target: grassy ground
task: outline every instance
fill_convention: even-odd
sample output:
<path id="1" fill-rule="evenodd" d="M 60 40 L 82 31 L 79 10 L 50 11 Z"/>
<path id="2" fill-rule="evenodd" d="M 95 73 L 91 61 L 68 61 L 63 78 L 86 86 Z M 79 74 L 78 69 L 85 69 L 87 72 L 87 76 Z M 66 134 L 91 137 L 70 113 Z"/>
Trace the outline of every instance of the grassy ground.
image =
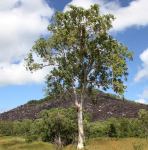
<path id="1" fill-rule="evenodd" d="M 86 150 L 148 150 L 148 139 L 138 139 L 134 138 L 118 139 L 100 138 L 98 139 L 93 139 L 88 142 L 86 148 Z M 56 150 L 56 148 L 51 144 L 40 142 L 26 143 L 24 139 L 17 137 L 0 137 L 0 150 Z M 75 146 L 70 145 L 70 146 L 65 147 L 64 150 L 76 150 Z"/>
<path id="2" fill-rule="evenodd" d="M 0 137 L 0 150 L 53 150 L 55 149 L 53 145 L 51 144 L 40 142 L 26 143 L 24 139 L 17 137 Z"/>

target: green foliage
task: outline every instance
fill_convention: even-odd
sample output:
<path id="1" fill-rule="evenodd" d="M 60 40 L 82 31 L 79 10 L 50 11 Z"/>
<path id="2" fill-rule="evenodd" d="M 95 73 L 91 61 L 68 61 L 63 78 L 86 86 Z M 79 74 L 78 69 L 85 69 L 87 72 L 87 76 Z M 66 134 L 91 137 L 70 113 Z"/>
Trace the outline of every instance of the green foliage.
<path id="1" fill-rule="evenodd" d="M 108 134 L 109 137 L 118 137 L 118 134 L 117 129 L 115 125 L 116 124 L 111 123 L 113 124 L 110 124 Z"/>
<path id="2" fill-rule="evenodd" d="M 41 118 L 33 121 L 31 120 L 16 121 L 12 122 L 8 121 L 0 121 L 0 135 L 4 135 L 3 136 L 7 135 L 23 136 L 25 137 L 27 142 L 31 142 L 35 140 L 39 140 L 41 139 L 44 141 L 51 142 L 55 142 L 60 135 L 62 143 L 62 144 L 66 145 L 75 142 L 77 139 L 77 132 L 78 128 L 77 127 L 76 118 L 77 118 L 75 109 L 71 108 L 67 109 L 56 108 L 58 109 L 47 110 L 42 112 L 41 114 Z M 85 114 L 84 121 L 85 128 L 86 134 L 86 139 L 92 138 L 103 137 L 116 137 L 120 138 L 131 137 L 137 137 L 144 138 L 148 137 L 148 128 L 147 119 L 148 111 L 142 109 L 139 113 L 139 117 L 135 119 L 121 118 L 111 118 L 105 121 L 90 122 L 89 116 Z"/>
<path id="3" fill-rule="evenodd" d="M 20 135 L 25 136 L 29 134 L 32 123 L 32 120 L 27 119 L 22 121 L 17 121 L 13 123 L 13 134 L 16 135 Z"/>
<path id="4" fill-rule="evenodd" d="M 89 128 L 87 133 L 87 137 L 90 138 L 105 137 L 109 136 L 108 135 L 107 133 L 108 129 L 108 125 L 107 122 L 103 121 L 99 122 L 98 120 L 97 122 L 93 122 L 89 123 Z"/>
<path id="5" fill-rule="evenodd" d="M 140 123 L 143 130 L 143 134 L 147 137 L 148 137 L 148 111 L 147 111 L 143 109 L 141 111 L 140 109 L 139 116 L 139 125 Z"/>
<path id="6" fill-rule="evenodd" d="M 59 137 L 60 136 L 62 143 L 62 144 L 66 145 L 75 141 L 77 136 L 77 129 L 78 131 L 77 124 L 77 113 L 75 109 L 73 108 L 64 109 L 60 108 L 55 108 L 57 109 L 46 110 L 41 112 L 40 119 L 37 119 L 33 121 L 28 119 L 21 121 L 13 121 L 15 122 L 7 121 L 0 121 L 0 135 L 7 135 L 24 136 L 27 142 L 31 142 L 35 140 L 42 139 L 43 141 L 52 142 L 56 142 L 56 141 Z M 85 114 L 84 119 L 84 123 L 86 127 L 86 131 L 90 119 L 89 115 Z"/>
<path id="7" fill-rule="evenodd" d="M 128 59 L 132 60 L 132 53 L 128 51 L 127 47 L 120 43 L 111 36 L 108 32 L 112 26 L 113 16 L 109 14 L 101 15 L 99 11 L 99 6 L 95 4 L 91 6 L 91 8 L 87 10 L 80 7 L 70 6 L 70 10 L 66 12 L 57 12 L 48 28 L 50 35 L 47 39 L 42 38 L 38 39 L 26 59 L 26 67 L 31 71 L 43 68 L 47 66 L 55 66 L 48 76 L 47 81 L 47 88 L 49 93 L 53 92 L 60 93 L 65 90 L 74 87 L 77 81 L 77 86 L 80 90 L 90 88 L 90 89 L 96 87 L 100 88 L 101 87 L 105 90 L 111 88 L 116 92 L 120 94 L 124 92 L 125 87 L 123 81 L 128 76 L 127 70 L 127 66 L 126 62 Z M 35 54 L 43 61 L 39 64 L 34 58 Z"/>
<path id="8" fill-rule="evenodd" d="M 77 124 L 76 120 L 77 116 L 76 115 L 76 111 L 73 109 L 57 109 L 59 108 L 48 111 L 43 111 L 41 115 L 42 119 L 42 137 L 43 141 L 49 141 L 53 142 L 57 140 L 60 137 L 63 143 L 66 144 L 73 143 L 71 142 L 75 139 L 75 135 L 77 132 Z"/>
<path id="9" fill-rule="evenodd" d="M 130 137 L 131 135 L 131 120 L 126 118 L 123 118 L 120 122 L 120 137 Z"/>
<path id="10" fill-rule="evenodd" d="M 77 135 L 78 131 L 77 122 L 77 113 L 75 109 L 73 108 L 64 109 L 60 108 L 55 108 L 57 109 L 46 110 L 41 113 L 42 122 L 40 130 L 41 132 L 41 137 L 43 141 L 46 141 L 55 142 L 60 136 L 62 144 L 66 145 L 71 143 L 75 142 Z M 84 117 L 84 124 L 86 128 L 84 129 L 87 130 L 87 125 L 89 121 L 90 116 L 86 113 Z"/>
<path id="11" fill-rule="evenodd" d="M 27 104 L 32 105 L 42 104 L 43 102 L 52 101 L 53 100 L 53 96 L 51 95 L 48 96 L 42 99 L 38 100 L 31 100 L 27 102 Z"/>
<path id="12" fill-rule="evenodd" d="M 40 103 L 36 100 L 31 100 L 26 103 L 28 104 L 36 104 Z"/>
<path id="13" fill-rule="evenodd" d="M 13 134 L 13 123 L 10 121 L 0 121 L 0 135 L 6 135 L 4 136 L 11 135 Z"/>
<path id="14" fill-rule="evenodd" d="M 88 137 L 92 138 L 101 137 L 118 137 L 122 138 L 129 137 L 148 137 L 148 128 L 147 117 L 148 111 L 144 110 L 141 110 L 139 113 L 139 118 L 135 119 L 122 118 L 116 119 L 118 118 L 111 118 L 105 121 L 97 122 L 93 122 L 89 124 Z"/>

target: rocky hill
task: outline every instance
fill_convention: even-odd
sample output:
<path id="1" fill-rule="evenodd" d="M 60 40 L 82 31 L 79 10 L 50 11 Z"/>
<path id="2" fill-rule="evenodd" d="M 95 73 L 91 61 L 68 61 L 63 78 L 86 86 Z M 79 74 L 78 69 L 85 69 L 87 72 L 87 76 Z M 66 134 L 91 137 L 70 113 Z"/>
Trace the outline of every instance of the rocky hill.
<path id="1" fill-rule="evenodd" d="M 138 113 L 140 109 L 144 109 L 148 110 L 148 105 L 132 102 L 133 101 L 122 100 L 114 96 L 100 92 L 98 92 L 93 99 L 93 102 L 91 96 L 87 96 L 85 100 L 84 106 L 85 110 L 91 114 L 93 120 L 104 120 L 111 117 L 124 117 L 133 118 L 137 117 Z M 56 98 L 48 97 L 39 101 L 31 101 L 24 105 L 18 107 L 7 112 L 1 113 L 0 116 L 0 120 L 14 120 L 31 119 L 35 119 L 39 117 L 39 113 L 43 110 L 45 109 L 58 108 L 56 107 L 66 108 L 70 106 L 73 106 L 74 102 L 74 98 L 69 96 L 64 96 L 61 98 Z"/>

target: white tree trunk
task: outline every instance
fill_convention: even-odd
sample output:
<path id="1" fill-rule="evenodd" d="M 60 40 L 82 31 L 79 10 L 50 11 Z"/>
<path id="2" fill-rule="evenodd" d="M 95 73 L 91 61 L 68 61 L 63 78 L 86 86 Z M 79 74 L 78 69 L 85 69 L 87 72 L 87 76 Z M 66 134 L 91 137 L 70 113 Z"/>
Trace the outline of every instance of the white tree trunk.
<path id="1" fill-rule="evenodd" d="M 80 107 L 78 109 L 78 142 L 77 149 L 79 150 L 83 150 L 84 148 L 84 135 L 83 120 L 83 110 L 82 103 L 79 104 Z"/>
<path id="2" fill-rule="evenodd" d="M 60 148 L 62 147 L 62 143 L 60 134 L 59 133 L 58 140 L 58 144 Z"/>
<path id="3" fill-rule="evenodd" d="M 83 120 L 83 104 L 84 98 L 82 94 L 81 95 L 81 99 L 79 103 L 78 100 L 76 90 L 77 89 L 73 88 L 74 92 L 75 100 L 75 105 L 77 109 L 78 121 L 78 141 L 77 150 L 83 150 L 84 148 L 84 135 Z"/>
<path id="4" fill-rule="evenodd" d="M 55 143 L 57 147 L 57 149 L 61 149 L 63 145 L 62 144 L 60 133 L 54 140 Z"/>

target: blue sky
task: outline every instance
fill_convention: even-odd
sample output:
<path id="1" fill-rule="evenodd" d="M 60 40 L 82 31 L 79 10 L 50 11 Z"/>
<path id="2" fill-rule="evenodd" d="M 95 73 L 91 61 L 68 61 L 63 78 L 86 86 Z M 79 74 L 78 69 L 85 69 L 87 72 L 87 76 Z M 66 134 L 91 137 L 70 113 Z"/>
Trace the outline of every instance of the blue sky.
<path id="1" fill-rule="evenodd" d="M 0 18 L 1 22 L 0 27 L 0 112 L 8 110 L 17 106 L 25 103 L 29 100 L 34 99 L 39 99 L 45 97 L 43 89 L 45 88 L 44 80 L 45 82 L 45 77 L 49 70 L 47 69 L 33 73 L 27 72 L 24 67 L 24 58 L 29 50 L 30 50 L 35 40 L 42 36 L 46 36 L 47 32 L 47 27 L 55 11 L 63 11 L 68 9 L 68 4 L 72 4 L 86 8 L 89 8 L 90 4 L 98 3 L 101 7 L 101 13 L 111 13 L 115 15 L 116 19 L 113 23 L 113 28 L 110 32 L 114 37 L 124 44 L 131 50 L 134 52 L 134 58 L 133 62 L 128 62 L 129 66 L 129 74 L 127 84 L 128 88 L 126 89 L 125 96 L 126 98 L 134 100 L 138 102 L 148 103 L 148 17 L 146 13 L 148 9 L 148 5 L 147 0 L 141 0 L 137 1 L 129 0 L 65 0 L 7 0 L 0 0 Z"/>

